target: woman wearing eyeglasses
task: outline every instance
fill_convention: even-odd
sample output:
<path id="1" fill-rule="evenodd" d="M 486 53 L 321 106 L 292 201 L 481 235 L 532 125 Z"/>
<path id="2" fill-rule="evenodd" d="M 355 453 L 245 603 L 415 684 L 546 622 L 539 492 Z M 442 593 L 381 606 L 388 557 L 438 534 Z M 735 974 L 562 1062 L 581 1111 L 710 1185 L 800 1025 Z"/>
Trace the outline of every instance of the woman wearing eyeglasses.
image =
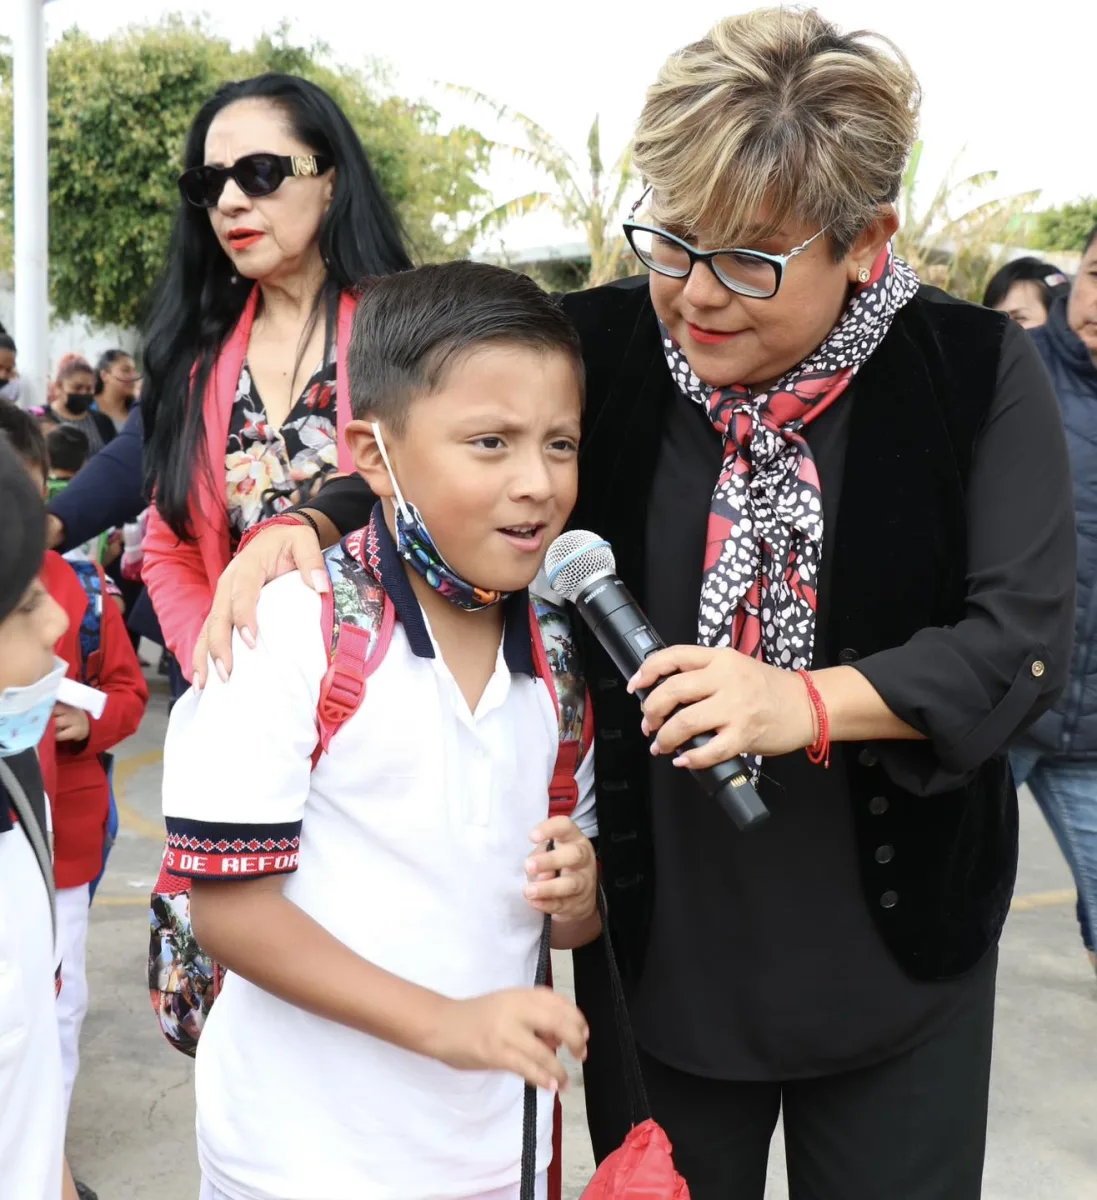
<path id="1" fill-rule="evenodd" d="M 179 206 L 169 256 L 144 337 L 145 476 L 155 488 L 156 507 L 146 536 L 143 574 L 169 648 L 188 671 L 197 635 L 212 602 L 213 586 L 247 529 L 310 496 L 326 476 L 351 467 L 338 432 L 350 415 L 342 368 L 354 304 L 352 289 L 364 278 L 410 266 L 400 231 L 357 136 L 340 108 L 318 87 L 298 77 L 270 74 L 224 86 L 199 110 L 186 139 Z"/>
<path id="2" fill-rule="evenodd" d="M 566 298 L 583 337 L 589 385 L 575 526 L 597 531 L 612 543 L 619 573 L 668 643 L 634 682 L 659 685 L 641 711 L 608 659 L 589 637 L 585 645 L 595 713 L 600 847 L 612 929 L 629 977 L 630 1007 L 654 1116 L 665 1126 L 694 1200 L 762 1200 L 770 1138 L 782 1108 L 792 1200 L 974 1200 L 981 1190 L 998 940 L 1014 884 L 1018 816 L 1006 745 L 1053 701 L 1065 682 L 1071 641 L 1074 540 L 1069 474 L 1057 406 L 1032 345 L 1008 319 L 923 286 L 892 250 L 896 196 L 917 123 L 918 84 L 898 50 L 870 34 L 843 35 L 814 12 L 762 10 L 722 21 L 701 41 L 670 57 L 649 92 L 637 131 L 634 160 L 650 186 L 626 233 L 650 275 Z M 586 1102 L 597 1155 L 618 1145 L 628 1120 L 596 949 L 576 956 L 577 995 L 592 1028 Z M 307 572 L 320 565 L 311 529 L 280 527 L 259 535 L 222 582 L 211 626 L 213 654 L 227 666 L 229 621 L 253 628 L 258 584 L 293 562 Z M 747 755 L 772 817 L 741 835 L 684 769 Z M 347 479 L 325 490 L 312 507 L 347 531 L 369 515 L 359 484 Z M 681 743 L 703 730 L 717 733 L 706 749 L 678 755 Z"/>

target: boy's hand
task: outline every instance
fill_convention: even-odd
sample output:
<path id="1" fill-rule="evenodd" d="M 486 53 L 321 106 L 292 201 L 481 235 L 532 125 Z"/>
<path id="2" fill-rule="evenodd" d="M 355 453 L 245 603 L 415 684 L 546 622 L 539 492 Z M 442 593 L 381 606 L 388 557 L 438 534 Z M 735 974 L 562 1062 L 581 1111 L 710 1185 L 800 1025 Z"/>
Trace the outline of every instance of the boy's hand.
<path id="1" fill-rule="evenodd" d="M 441 1017 L 433 1045 L 429 1049 L 430 1056 L 458 1069 L 506 1070 L 518 1075 L 534 1086 L 554 1091 L 566 1089 L 568 1081 L 567 1071 L 556 1055 L 556 1048 L 565 1044 L 580 1062 L 585 1060 L 589 1029 L 581 1012 L 571 1000 L 546 988 L 512 989 L 462 1001 L 448 1001 Z"/>
<path id="2" fill-rule="evenodd" d="M 526 863 L 526 873 L 530 881 L 525 890 L 526 897 L 535 909 L 564 921 L 582 921 L 590 917 L 596 909 L 597 867 L 593 846 L 569 817 L 555 817 L 544 822 L 531 833 L 531 840 L 540 844 Z M 547 849 L 550 841 L 555 843 L 554 849 Z"/>
<path id="3" fill-rule="evenodd" d="M 60 702 L 54 705 L 55 739 L 59 742 L 79 742 L 87 740 L 90 734 L 90 719 L 84 711 Z"/>

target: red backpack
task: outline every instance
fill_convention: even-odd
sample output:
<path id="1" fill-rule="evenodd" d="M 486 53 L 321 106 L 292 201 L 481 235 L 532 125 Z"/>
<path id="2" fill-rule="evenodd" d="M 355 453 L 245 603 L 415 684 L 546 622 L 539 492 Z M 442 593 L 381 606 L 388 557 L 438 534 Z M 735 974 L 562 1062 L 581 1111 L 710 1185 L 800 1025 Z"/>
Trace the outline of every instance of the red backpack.
<path id="1" fill-rule="evenodd" d="M 383 662 L 395 624 L 395 609 L 368 563 L 361 529 L 324 553 L 331 586 L 322 596 L 322 618 L 330 664 L 322 684 L 317 712 L 318 740 L 312 759 L 314 768 L 336 734 L 362 703 L 370 674 Z M 190 881 L 171 875 L 163 864 L 149 905 L 151 931 L 148 970 L 149 995 L 165 1036 L 174 1047 L 193 1058 L 204 1022 L 221 987 L 223 969 L 204 953 L 194 937 L 189 914 Z M 536 674 L 547 683 L 558 713 L 559 747 L 554 771 L 548 790 L 548 814 L 570 816 L 579 798 L 575 774 L 591 739 L 592 712 L 568 619 L 562 608 L 531 594 L 531 635 Z"/>

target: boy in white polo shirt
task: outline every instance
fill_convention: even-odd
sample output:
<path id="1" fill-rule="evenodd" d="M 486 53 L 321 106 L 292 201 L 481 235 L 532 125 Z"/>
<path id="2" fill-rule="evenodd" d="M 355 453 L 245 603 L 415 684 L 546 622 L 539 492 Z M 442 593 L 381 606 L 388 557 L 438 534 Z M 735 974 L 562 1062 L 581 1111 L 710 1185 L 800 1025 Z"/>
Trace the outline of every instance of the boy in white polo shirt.
<path id="1" fill-rule="evenodd" d="M 578 767 L 579 802 L 571 818 L 546 817 L 559 736 L 553 697 L 534 669 L 527 590 L 575 501 L 583 376 L 578 337 L 561 311 L 528 279 L 483 264 L 453 263 L 397 274 L 374 283 L 360 303 L 347 363 L 354 421 L 344 430 L 358 469 L 381 500 L 360 542 L 397 616 L 392 638 L 357 707 L 312 768 L 321 687 L 329 664 L 319 597 L 294 573 L 267 585 L 260 599 L 257 645 L 235 644 L 233 677 L 184 696 L 173 711 L 165 750 L 164 795 L 169 867 L 192 880 L 191 913 L 198 942 L 230 972 L 202 1032 L 197 1057 L 198 1140 L 205 1196 L 233 1200 L 509 1200 L 519 1194 L 523 1080 L 551 1090 L 567 1084 L 558 1045 L 585 1057 L 587 1024 L 571 1000 L 533 985 L 543 914 L 553 914 L 553 946 L 573 949 L 598 935 L 591 753 Z M 539 1105 L 538 1191 L 551 1155 L 551 1104 Z"/>

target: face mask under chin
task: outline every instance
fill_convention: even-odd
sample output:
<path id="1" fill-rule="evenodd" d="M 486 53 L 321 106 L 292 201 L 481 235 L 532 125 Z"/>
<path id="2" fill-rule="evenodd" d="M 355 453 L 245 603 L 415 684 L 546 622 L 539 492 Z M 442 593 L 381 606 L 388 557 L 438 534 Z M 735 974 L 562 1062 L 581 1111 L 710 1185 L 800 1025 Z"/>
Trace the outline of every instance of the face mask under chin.
<path id="1" fill-rule="evenodd" d="M 440 553 L 419 511 L 405 500 L 391 466 L 379 426 L 373 422 L 372 429 L 394 491 L 396 547 L 399 554 L 431 587 L 450 602 L 467 611 L 477 611 L 499 603 L 507 598 L 508 593 L 493 589 L 484 589 L 465 579 L 452 569 Z"/>

